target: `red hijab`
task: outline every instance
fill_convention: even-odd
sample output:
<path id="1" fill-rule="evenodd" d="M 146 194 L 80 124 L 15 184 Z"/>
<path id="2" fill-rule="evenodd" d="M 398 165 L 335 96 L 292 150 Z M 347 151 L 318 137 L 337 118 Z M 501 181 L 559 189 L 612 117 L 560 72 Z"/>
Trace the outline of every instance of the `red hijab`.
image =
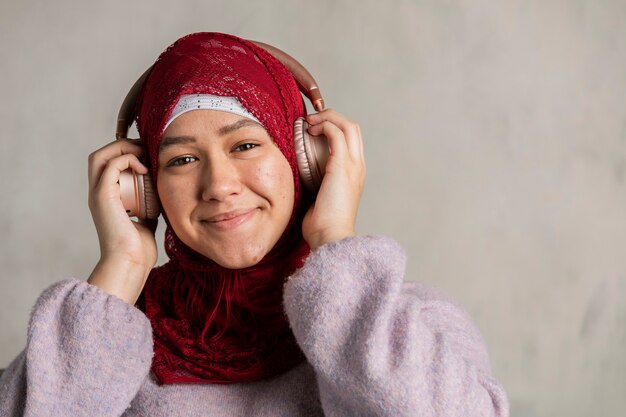
<path id="1" fill-rule="evenodd" d="M 301 233 L 302 218 L 309 204 L 300 184 L 293 145 L 293 125 L 296 118 L 306 114 L 302 98 L 293 77 L 281 63 L 263 49 L 243 39 L 221 33 L 195 33 L 179 39 L 161 54 L 150 73 L 141 92 L 137 124 L 140 136 L 146 141 L 153 177 L 157 176 L 158 149 L 165 124 L 181 95 L 198 93 L 235 97 L 261 122 L 291 165 L 295 187 L 295 205 L 290 222 L 276 245 L 256 266 L 238 270 L 226 269 L 181 243 L 168 222 L 164 246 L 171 261 L 152 270 L 138 303 L 152 323 L 154 348 L 152 369 L 160 384 L 175 383 L 231 383 L 261 380 L 287 371 L 305 359 L 294 338 L 283 310 L 282 292 L 285 279 L 303 264 L 310 250 Z"/>

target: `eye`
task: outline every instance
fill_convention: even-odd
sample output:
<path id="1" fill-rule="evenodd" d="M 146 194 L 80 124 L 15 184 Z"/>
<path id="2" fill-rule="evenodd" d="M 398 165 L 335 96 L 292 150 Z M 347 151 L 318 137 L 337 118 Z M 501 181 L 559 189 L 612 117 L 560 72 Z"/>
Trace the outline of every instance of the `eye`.
<path id="1" fill-rule="evenodd" d="M 172 159 L 170 162 L 168 162 L 167 166 L 182 166 L 193 162 L 197 160 L 197 158 L 190 156 L 186 155 L 188 156 L 184 156 Z"/>
<path id="2" fill-rule="evenodd" d="M 239 145 L 238 145 L 234 148 L 235 152 L 240 152 L 250 150 L 259 146 L 258 144 L 252 143 L 244 143 Z"/>

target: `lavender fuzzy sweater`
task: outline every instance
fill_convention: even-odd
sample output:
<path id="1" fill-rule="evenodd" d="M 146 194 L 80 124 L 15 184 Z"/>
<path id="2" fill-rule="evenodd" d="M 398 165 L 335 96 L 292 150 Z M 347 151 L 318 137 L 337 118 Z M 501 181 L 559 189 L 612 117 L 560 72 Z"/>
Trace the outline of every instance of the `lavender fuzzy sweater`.
<path id="1" fill-rule="evenodd" d="M 304 266 L 288 279 L 284 291 L 285 308 L 296 338 L 309 361 L 277 377 L 257 382 L 227 385 L 209 384 L 179 384 L 159 386 L 150 371 L 153 352 L 151 324 L 141 311 L 83 281 L 71 280 L 58 283 L 43 292 L 32 311 L 26 348 L 0 377 L 0 416 L 59 416 L 68 417 L 91 416 L 232 416 L 508 416 L 508 402 L 502 386 L 491 376 L 488 356 L 478 330 L 466 313 L 446 299 L 420 284 L 403 282 L 405 258 L 402 248 L 391 239 L 377 236 L 360 236 L 326 244 L 312 253 Z"/>

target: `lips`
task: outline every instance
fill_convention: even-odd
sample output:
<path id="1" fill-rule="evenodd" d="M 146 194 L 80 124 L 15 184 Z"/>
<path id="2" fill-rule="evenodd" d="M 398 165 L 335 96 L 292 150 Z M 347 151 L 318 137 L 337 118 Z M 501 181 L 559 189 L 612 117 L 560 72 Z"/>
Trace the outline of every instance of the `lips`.
<path id="1" fill-rule="evenodd" d="M 219 229 L 226 230 L 232 229 L 242 224 L 252 217 L 256 212 L 256 208 L 248 209 L 240 209 L 227 212 L 216 215 L 203 220 L 203 223 L 210 225 Z"/>

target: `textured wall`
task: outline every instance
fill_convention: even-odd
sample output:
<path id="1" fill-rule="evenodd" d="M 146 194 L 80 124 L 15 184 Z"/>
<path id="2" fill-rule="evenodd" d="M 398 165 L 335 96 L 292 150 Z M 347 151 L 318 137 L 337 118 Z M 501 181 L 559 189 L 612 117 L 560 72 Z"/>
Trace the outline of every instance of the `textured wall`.
<path id="1" fill-rule="evenodd" d="M 514 0 L 274 1 L 108 1 L 104 2 L 5 0 L 0 5 L 0 123 L 2 130 L 0 161 L 0 266 L 0 367 L 6 366 L 24 346 L 29 310 L 43 288 L 68 276 L 87 278 L 98 257 L 97 240 L 87 207 L 86 169 L 88 153 L 111 140 L 117 108 L 129 86 L 169 43 L 185 33 L 204 30 L 223 31 L 272 43 L 294 54 L 316 75 L 329 104 L 361 123 L 365 138 L 369 177 L 359 216 L 359 232 L 389 234 L 404 244 L 410 256 L 407 279 L 428 282 L 445 290 L 469 310 L 481 328 L 490 350 L 494 371 L 510 393 L 513 417 L 621 416 L 626 405 L 626 255 L 626 1 Z"/>

